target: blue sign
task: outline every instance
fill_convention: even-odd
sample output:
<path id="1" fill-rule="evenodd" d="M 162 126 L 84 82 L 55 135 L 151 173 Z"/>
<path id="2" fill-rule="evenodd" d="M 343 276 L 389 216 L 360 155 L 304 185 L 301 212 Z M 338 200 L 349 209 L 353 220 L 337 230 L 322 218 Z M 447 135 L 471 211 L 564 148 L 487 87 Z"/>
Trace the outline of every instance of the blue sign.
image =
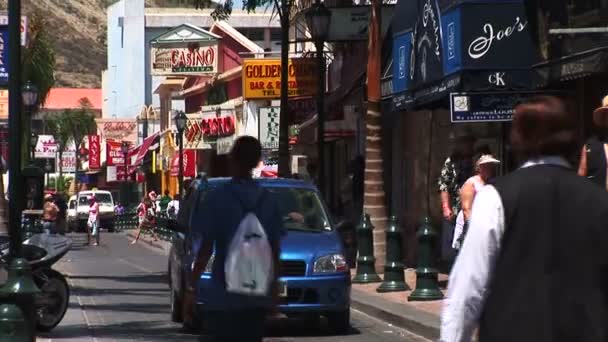
<path id="1" fill-rule="evenodd" d="M 443 44 L 445 48 L 445 53 L 443 57 L 443 61 L 444 73 L 447 75 L 460 70 L 462 66 L 461 37 L 461 13 L 460 8 L 456 8 L 442 15 L 442 18 Z"/>
<path id="2" fill-rule="evenodd" d="M 0 26 L 0 85 L 4 85 L 8 84 L 9 71 L 9 54 L 7 50 L 8 44 L 8 26 Z"/>
<path id="3" fill-rule="evenodd" d="M 516 106 L 541 94 L 537 92 L 480 92 L 478 93 L 473 92 L 469 93 L 450 93 L 451 122 L 455 123 L 470 122 L 496 122 L 511 121 Z"/>
<path id="4" fill-rule="evenodd" d="M 400 93 L 408 89 L 410 76 L 410 64 L 412 44 L 412 32 L 409 31 L 395 36 L 393 40 L 393 76 L 392 80 L 393 86 L 393 93 Z"/>

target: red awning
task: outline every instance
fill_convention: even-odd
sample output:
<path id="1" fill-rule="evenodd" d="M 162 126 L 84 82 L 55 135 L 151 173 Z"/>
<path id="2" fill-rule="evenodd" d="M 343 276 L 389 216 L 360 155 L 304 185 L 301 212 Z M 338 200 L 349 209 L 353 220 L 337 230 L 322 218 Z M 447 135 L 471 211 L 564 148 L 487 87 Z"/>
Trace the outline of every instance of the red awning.
<path id="1" fill-rule="evenodd" d="M 135 166 L 142 164 L 143 160 L 145 157 L 150 147 L 159 136 L 159 132 L 157 132 L 150 136 L 144 139 L 144 140 L 141 145 L 138 146 L 139 150 L 137 157 L 134 163 L 132 164 Z"/>

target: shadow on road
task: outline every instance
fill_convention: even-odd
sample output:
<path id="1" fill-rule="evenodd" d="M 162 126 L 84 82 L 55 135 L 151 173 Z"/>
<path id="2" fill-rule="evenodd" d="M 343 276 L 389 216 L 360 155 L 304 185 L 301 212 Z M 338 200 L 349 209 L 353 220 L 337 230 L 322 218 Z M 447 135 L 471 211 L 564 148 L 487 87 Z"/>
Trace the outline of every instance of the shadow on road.
<path id="1" fill-rule="evenodd" d="M 119 282 L 134 283 L 141 283 L 152 284 L 159 283 L 168 284 L 168 278 L 166 273 L 149 273 L 151 274 L 140 275 L 142 274 L 132 275 L 127 275 L 121 276 L 110 275 L 112 276 L 104 275 L 76 275 L 70 274 L 69 277 L 70 279 L 91 280 L 110 280 Z"/>

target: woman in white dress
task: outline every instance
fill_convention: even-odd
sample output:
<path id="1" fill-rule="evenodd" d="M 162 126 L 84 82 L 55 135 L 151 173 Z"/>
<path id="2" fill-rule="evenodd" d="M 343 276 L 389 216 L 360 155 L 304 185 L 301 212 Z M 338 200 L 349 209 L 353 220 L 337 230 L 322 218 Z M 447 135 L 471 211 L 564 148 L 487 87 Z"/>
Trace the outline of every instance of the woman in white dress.
<path id="1" fill-rule="evenodd" d="M 477 161 L 475 166 L 476 174 L 468 179 L 461 188 L 460 193 L 460 197 L 462 209 L 458 214 L 456 221 L 454 236 L 452 243 L 452 247 L 459 250 L 466 234 L 468 222 L 471 216 L 472 205 L 476 194 L 496 175 L 496 166 L 501 162 L 490 154 L 483 154 Z"/>

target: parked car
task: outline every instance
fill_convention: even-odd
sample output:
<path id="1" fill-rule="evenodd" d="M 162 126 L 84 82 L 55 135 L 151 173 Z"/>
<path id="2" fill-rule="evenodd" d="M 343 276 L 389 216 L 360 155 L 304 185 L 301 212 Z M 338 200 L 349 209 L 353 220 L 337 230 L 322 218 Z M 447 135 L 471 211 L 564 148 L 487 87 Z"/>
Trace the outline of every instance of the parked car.
<path id="1" fill-rule="evenodd" d="M 113 232 L 114 230 L 114 225 L 115 213 L 114 208 L 115 206 L 112 194 L 111 192 L 102 190 L 94 190 L 90 191 L 80 191 L 76 197 L 76 219 L 72 219 L 74 230 L 79 231 L 86 231 L 86 226 L 88 219 L 90 202 L 89 201 L 90 197 L 94 194 L 99 204 L 99 213 L 101 228 Z M 68 204 L 68 208 L 70 208 L 70 204 Z"/>
<path id="2" fill-rule="evenodd" d="M 344 254 L 344 248 L 336 226 L 330 220 L 326 208 L 317 189 L 310 183 L 293 179 L 261 178 L 257 180 L 262 187 L 280 197 L 280 203 L 291 203 L 291 208 L 283 207 L 284 227 L 288 232 L 281 242 L 280 271 L 280 298 L 279 311 L 288 316 L 306 316 L 314 318 L 325 316 L 331 329 L 338 333 L 345 333 L 350 327 L 350 299 L 351 285 L 350 270 Z M 177 228 L 173 235 L 168 265 L 171 295 L 171 314 L 174 321 L 183 323 L 187 327 L 197 329 L 201 327 L 206 294 L 210 281 L 210 273 L 213 257 L 199 280 L 197 306 L 191 316 L 195 318 L 192 322 L 183 322 L 182 307 L 186 277 L 190 274 L 192 264 L 201 244 L 200 231 L 197 231 L 198 223 L 205 218 L 198 215 L 204 199 L 209 191 L 229 181 L 229 178 L 213 178 L 208 180 L 204 179 L 194 184 L 194 188 L 189 197 L 185 199 L 184 211 L 191 212 L 185 222 L 177 222 L 182 229 Z M 289 214 L 295 211 L 305 216 L 304 222 L 291 219 Z"/>
<path id="3" fill-rule="evenodd" d="M 67 223 L 69 231 L 74 231 L 78 230 L 78 225 L 77 204 L 77 197 L 78 196 L 74 195 L 69 198 L 68 202 L 67 219 Z"/>

